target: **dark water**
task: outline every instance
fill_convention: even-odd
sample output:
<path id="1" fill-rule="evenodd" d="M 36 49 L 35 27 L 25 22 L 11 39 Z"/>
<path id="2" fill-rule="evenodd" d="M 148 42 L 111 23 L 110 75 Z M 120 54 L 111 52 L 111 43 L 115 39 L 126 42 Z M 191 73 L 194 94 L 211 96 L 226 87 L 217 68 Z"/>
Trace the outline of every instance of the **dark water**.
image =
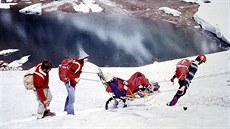
<path id="1" fill-rule="evenodd" d="M 149 64 L 155 61 L 162 61 L 196 55 L 200 53 L 213 53 L 226 50 L 218 46 L 226 44 L 213 36 L 208 36 L 195 30 L 191 30 L 178 27 L 172 24 L 161 21 L 153 21 L 146 19 L 138 19 L 125 16 L 119 16 L 100 14 L 70 14 L 56 13 L 39 16 L 33 15 L 26 15 L 8 10 L 0 10 L 0 50 L 11 49 L 19 49 L 19 51 L 7 56 L 0 56 L 0 60 L 3 60 L 9 63 L 14 60 L 19 59 L 23 56 L 31 55 L 28 62 L 24 64 L 24 68 L 28 68 L 45 59 L 51 60 L 56 67 L 64 57 L 78 57 L 78 47 L 83 48 L 90 56 L 89 60 L 99 66 L 117 66 L 115 67 L 139 66 Z"/>

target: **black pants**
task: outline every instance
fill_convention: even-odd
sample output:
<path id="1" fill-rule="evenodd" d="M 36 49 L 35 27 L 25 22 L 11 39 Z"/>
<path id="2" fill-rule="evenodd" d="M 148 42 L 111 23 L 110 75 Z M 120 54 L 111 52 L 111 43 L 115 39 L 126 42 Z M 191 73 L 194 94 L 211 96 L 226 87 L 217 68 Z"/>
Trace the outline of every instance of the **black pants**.
<path id="1" fill-rule="evenodd" d="M 179 82 L 178 82 L 180 86 L 179 87 L 179 88 L 176 93 L 175 96 L 175 97 L 179 98 L 178 99 L 184 95 L 185 95 L 189 85 L 185 80 L 179 80 Z M 184 86 L 185 86 L 185 87 L 184 91 L 183 91 L 178 90 L 182 87 Z"/>

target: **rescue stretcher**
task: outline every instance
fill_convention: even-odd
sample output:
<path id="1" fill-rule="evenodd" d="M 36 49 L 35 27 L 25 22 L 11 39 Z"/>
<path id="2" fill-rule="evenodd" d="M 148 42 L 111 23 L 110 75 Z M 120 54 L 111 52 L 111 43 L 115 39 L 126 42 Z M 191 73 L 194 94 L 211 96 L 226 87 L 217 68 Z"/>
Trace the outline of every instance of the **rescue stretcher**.
<path id="1" fill-rule="evenodd" d="M 110 97 L 107 101 L 106 100 L 105 107 L 106 110 L 111 109 L 120 108 L 124 108 L 128 106 L 127 103 L 131 102 L 129 101 L 134 101 L 136 99 L 143 99 L 141 98 L 136 98 L 132 96 L 126 96 L 118 97 L 113 94 L 115 93 L 109 93 L 109 92 L 107 93 L 111 96 Z M 97 69 L 99 70 L 98 75 L 99 77 L 101 82 L 105 88 L 107 87 L 104 75 L 101 69 L 99 68 Z M 157 93 L 159 93 L 158 89 L 157 91 L 154 91 L 153 87 L 146 87 L 149 89 L 147 89 L 149 92 L 149 94 L 143 98 L 149 97 Z M 153 85 L 156 86 L 159 88 L 160 86 L 159 87 L 158 82 L 157 82 Z"/>

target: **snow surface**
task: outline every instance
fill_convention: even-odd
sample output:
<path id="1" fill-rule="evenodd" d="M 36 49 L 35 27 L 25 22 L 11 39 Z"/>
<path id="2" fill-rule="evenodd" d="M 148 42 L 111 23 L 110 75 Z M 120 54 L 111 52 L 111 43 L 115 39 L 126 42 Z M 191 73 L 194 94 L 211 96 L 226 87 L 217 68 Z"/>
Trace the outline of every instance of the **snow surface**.
<path id="1" fill-rule="evenodd" d="M 16 60 L 8 64 L 8 67 L 15 68 L 20 67 L 29 60 L 30 55 L 26 55 L 28 56 L 25 56 L 18 60 Z M 7 49 L 5 50 L 1 50 L 0 52 L 0 56 L 5 55 L 3 56 L 8 56 L 8 55 L 16 52 L 20 50 L 18 49 Z"/>
<path id="2" fill-rule="evenodd" d="M 18 3 L 1 3 L 0 1 L 0 9 L 9 9 L 10 7 L 10 5 L 14 5 Z"/>
<path id="3" fill-rule="evenodd" d="M 168 7 L 161 7 L 157 10 L 163 11 L 167 14 L 172 14 L 174 16 L 180 16 L 181 12 L 178 11 L 174 9 L 172 9 Z"/>
<path id="4" fill-rule="evenodd" d="M 63 0 L 61 1 L 55 1 L 48 3 L 45 4 L 39 3 L 32 5 L 31 5 L 20 10 L 19 11 L 19 12 L 27 14 L 34 14 L 41 15 L 42 13 L 42 9 L 43 9 L 47 12 L 55 11 L 58 10 L 59 6 L 66 4 L 72 4 L 75 11 L 80 12 L 87 13 L 91 11 L 94 12 L 100 12 L 104 9 L 97 4 L 96 4 L 94 0 L 85 0 L 79 4 L 71 0 Z"/>
<path id="5" fill-rule="evenodd" d="M 19 49 L 7 49 L 5 50 L 1 50 L 0 52 L 0 56 L 3 55 L 5 55 L 13 53 L 19 51 Z"/>
<path id="6" fill-rule="evenodd" d="M 209 3 L 199 2 L 200 6 L 196 14 L 194 15 L 194 19 L 195 19 L 197 23 L 201 25 L 203 29 L 207 30 L 217 35 L 217 36 L 225 41 L 230 44 L 230 1 L 228 0 L 211 0 L 211 3 Z"/>
<path id="7" fill-rule="evenodd" d="M 8 64 L 9 67 L 20 67 L 29 60 L 30 55 L 26 55 L 28 56 L 25 56 L 18 60 L 16 60 Z"/>
<path id="8" fill-rule="evenodd" d="M 18 11 L 21 13 L 30 14 L 34 14 L 41 15 L 42 13 L 42 7 L 41 9 L 42 3 L 37 3 L 32 5 L 31 5 L 20 10 Z"/>
<path id="9" fill-rule="evenodd" d="M 139 71 L 143 73 L 151 80 L 158 81 L 161 87 L 160 90 L 162 92 L 153 97 L 149 97 L 144 99 L 140 99 L 129 102 L 127 108 L 109 110 L 105 110 L 104 107 L 106 101 L 110 96 L 105 90 L 97 75 L 93 73 L 98 71 L 98 67 L 91 63 L 87 63 L 84 68 L 85 73 L 82 73 L 81 78 L 91 79 L 97 81 L 92 81 L 81 79 L 79 83 L 76 87 L 76 99 L 75 106 L 76 116 L 70 116 L 63 112 L 64 103 L 66 98 L 66 90 L 63 83 L 59 81 L 57 68 L 52 69 L 50 73 L 50 88 L 53 95 L 53 99 L 50 106 L 52 110 L 56 112 L 57 116 L 40 120 L 36 120 L 36 115 L 37 104 L 35 96 L 32 91 L 26 91 L 23 85 L 22 78 L 26 71 L 4 71 L 0 72 L 0 100 L 0 129 L 13 129 L 17 128 L 26 129 L 58 129 L 62 128 L 66 129 L 70 128 L 75 129 L 94 129 L 98 128 L 103 129 L 173 129 L 225 129 L 230 128 L 229 118 L 230 114 L 230 93 L 230 68 L 229 64 L 230 58 L 230 51 L 226 51 L 207 55 L 207 62 L 201 65 L 195 77 L 190 86 L 186 95 L 182 97 L 177 105 L 173 107 L 168 107 L 165 105 L 174 95 L 178 86 L 176 82 L 173 86 L 169 79 L 174 73 L 176 63 L 179 59 L 158 63 L 156 63 L 140 67 L 123 68 L 115 67 L 105 67 L 101 68 L 104 73 L 109 72 L 114 75 L 127 80 L 134 72 Z M 182 106 L 187 106 L 188 110 L 184 111 Z M 196 57 L 189 57 L 190 59 L 194 59 Z"/>

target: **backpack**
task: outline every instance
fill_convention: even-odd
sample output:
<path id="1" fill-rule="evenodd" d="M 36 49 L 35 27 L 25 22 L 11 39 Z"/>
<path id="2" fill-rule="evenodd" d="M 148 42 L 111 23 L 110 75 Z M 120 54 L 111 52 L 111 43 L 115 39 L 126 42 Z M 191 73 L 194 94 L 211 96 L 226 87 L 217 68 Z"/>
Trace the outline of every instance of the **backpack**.
<path id="1" fill-rule="evenodd" d="M 187 59 L 182 59 L 184 60 L 181 60 L 177 63 L 176 68 L 176 74 L 175 74 L 178 79 L 181 80 L 185 80 L 186 77 L 189 71 L 189 68 L 192 62 L 191 61 Z"/>
<path id="2" fill-rule="evenodd" d="M 58 68 L 59 78 L 62 82 L 67 82 L 68 80 L 68 78 L 66 76 L 66 72 L 70 67 L 74 59 L 70 58 L 66 58 L 62 60 L 61 63 Z"/>
<path id="3" fill-rule="evenodd" d="M 34 89 L 34 85 L 33 76 L 35 72 L 36 68 L 37 67 L 33 67 L 28 70 L 26 72 L 23 78 L 23 82 L 26 89 L 26 90 L 30 90 Z"/>

